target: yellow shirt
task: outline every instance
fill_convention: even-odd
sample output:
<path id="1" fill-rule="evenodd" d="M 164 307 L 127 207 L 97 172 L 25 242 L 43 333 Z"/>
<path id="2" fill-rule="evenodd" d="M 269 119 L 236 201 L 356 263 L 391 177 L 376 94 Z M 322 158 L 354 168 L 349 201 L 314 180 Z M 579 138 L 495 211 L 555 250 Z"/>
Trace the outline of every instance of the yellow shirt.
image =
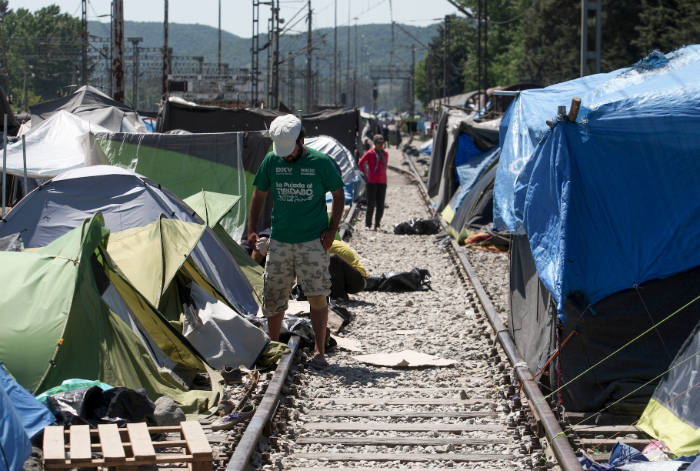
<path id="1" fill-rule="evenodd" d="M 329 248 L 329 253 L 334 253 L 338 255 L 351 264 L 354 268 L 358 270 L 363 277 L 367 278 L 368 276 L 356 253 L 352 249 L 352 248 L 342 241 L 334 240 L 332 245 L 330 249 Z"/>

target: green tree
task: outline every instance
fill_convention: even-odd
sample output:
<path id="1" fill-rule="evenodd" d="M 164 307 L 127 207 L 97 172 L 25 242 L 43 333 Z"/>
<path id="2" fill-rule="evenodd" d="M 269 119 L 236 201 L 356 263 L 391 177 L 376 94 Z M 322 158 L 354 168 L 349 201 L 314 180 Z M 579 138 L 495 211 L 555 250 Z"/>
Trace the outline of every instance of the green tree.
<path id="1" fill-rule="evenodd" d="M 80 36 L 81 20 L 66 13 L 61 13 L 59 5 L 52 5 L 31 13 L 28 9 L 20 8 L 15 11 L 8 11 L 3 20 L 3 26 L 7 47 L 10 89 L 17 99 L 18 104 L 22 100 L 24 87 L 25 69 L 27 73 L 28 96 L 40 97 L 30 101 L 30 105 L 42 97 L 46 100 L 56 98 L 58 93 L 67 85 L 71 84 L 75 66 L 74 62 L 80 50 L 77 42 L 72 44 L 56 43 L 55 41 L 43 42 L 36 41 L 42 38 L 70 38 L 78 40 Z M 28 55 L 33 58 L 24 60 Z"/>
<path id="2" fill-rule="evenodd" d="M 637 27 L 640 36 L 634 42 L 636 46 L 645 51 L 659 49 L 664 52 L 668 52 L 685 45 L 698 43 L 700 39 L 700 4 L 695 0 L 642 0 L 640 10 L 640 23 Z"/>

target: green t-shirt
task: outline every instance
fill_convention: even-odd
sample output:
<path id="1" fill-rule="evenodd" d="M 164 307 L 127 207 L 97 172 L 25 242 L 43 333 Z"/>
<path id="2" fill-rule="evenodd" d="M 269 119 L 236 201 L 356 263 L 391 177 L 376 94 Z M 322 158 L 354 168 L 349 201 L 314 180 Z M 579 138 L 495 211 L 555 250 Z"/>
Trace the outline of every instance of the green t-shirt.
<path id="1" fill-rule="evenodd" d="M 344 183 L 336 168 L 328 156 L 307 147 L 307 152 L 296 162 L 291 164 L 271 152 L 267 154 L 256 174 L 253 183 L 260 191 L 273 191 L 273 206 L 270 238 L 285 243 L 298 243 L 307 242 L 320 237 L 323 231 L 328 228 L 328 220 L 325 196 L 326 192 L 333 192 L 343 187 Z"/>

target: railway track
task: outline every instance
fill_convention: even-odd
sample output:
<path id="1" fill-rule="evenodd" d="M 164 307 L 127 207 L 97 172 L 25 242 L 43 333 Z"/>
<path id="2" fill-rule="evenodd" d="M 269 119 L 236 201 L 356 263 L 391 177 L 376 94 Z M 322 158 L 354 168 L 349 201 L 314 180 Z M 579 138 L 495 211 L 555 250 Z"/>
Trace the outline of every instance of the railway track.
<path id="1" fill-rule="evenodd" d="M 584 414 L 554 414 L 538 389 L 463 250 L 453 242 L 446 248 L 434 243 L 431 236 L 397 236 L 363 231 L 356 219 L 364 214 L 354 204 L 345 222 L 356 222 L 353 243 L 370 272 L 407 270 L 421 258 L 433 275 L 433 291 L 410 293 L 359 293 L 347 307 L 357 317 L 338 337 L 354 351 L 339 349 L 329 355 L 331 366 L 322 372 L 302 366 L 309 353 L 298 347 L 298 338 L 289 342 L 294 353 L 283 356 L 275 372 L 262 377 L 254 398 L 260 404 L 254 417 L 222 442 L 219 470 L 270 469 L 308 470 L 397 468 L 560 469 L 571 471 L 581 469 L 574 450 L 582 451 L 622 431 L 635 434 L 619 416 L 599 415 L 597 425 L 571 426 L 586 418 Z M 386 217 L 392 224 L 409 218 L 430 216 L 415 169 L 392 168 L 388 199 L 389 207 Z M 407 348 L 457 361 L 454 367 L 389 368 L 362 363 L 355 355 L 400 351 Z M 398 254 L 389 265 L 371 262 L 383 250 Z M 627 442 L 640 448 L 649 441 L 627 434 Z M 523 395 L 511 401 L 520 381 L 523 385 Z"/>

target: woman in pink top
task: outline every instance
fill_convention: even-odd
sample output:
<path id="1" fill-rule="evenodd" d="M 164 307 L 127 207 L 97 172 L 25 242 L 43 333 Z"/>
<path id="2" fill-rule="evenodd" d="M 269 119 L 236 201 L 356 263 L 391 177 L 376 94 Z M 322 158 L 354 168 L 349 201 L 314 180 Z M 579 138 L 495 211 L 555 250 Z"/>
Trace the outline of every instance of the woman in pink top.
<path id="1" fill-rule="evenodd" d="M 367 151 L 359 160 L 359 166 L 362 173 L 366 176 L 367 182 L 367 195 L 366 230 L 372 230 L 372 217 L 376 207 L 375 230 L 381 231 L 380 225 L 384 210 L 387 185 L 387 177 L 386 173 L 388 157 L 388 153 L 383 149 L 384 145 L 384 140 L 383 136 L 378 134 L 373 137 L 374 148 Z"/>

